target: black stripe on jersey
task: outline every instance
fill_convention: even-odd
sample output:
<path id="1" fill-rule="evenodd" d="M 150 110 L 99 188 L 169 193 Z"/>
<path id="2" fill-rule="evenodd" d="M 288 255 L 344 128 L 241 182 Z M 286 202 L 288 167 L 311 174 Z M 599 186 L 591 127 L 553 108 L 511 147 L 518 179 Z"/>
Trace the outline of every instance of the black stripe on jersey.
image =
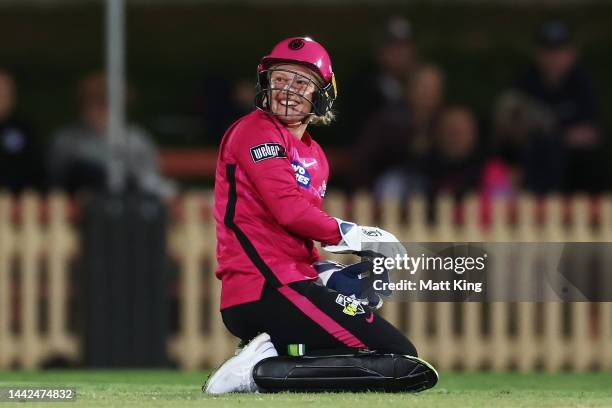
<path id="1" fill-rule="evenodd" d="M 241 246 L 249 258 L 264 277 L 269 284 L 276 288 L 282 286 L 277 278 L 261 257 L 251 242 L 246 235 L 234 221 L 237 200 L 235 171 L 237 166 L 233 164 L 226 164 L 226 173 L 230 188 L 229 189 L 228 198 L 224 220 L 224 224 L 234 232 Z"/>

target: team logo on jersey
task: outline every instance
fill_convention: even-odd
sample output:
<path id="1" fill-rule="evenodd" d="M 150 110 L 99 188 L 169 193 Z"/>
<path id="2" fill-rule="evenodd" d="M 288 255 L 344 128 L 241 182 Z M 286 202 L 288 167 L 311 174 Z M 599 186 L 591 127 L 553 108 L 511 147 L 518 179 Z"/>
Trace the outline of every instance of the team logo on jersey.
<path id="1" fill-rule="evenodd" d="M 298 185 L 305 188 L 309 187 L 312 179 L 310 174 L 306 168 L 299 162 L 295 161 L 291 163 L 294 170 L 295 175 Z"/>
<path id="2" fill-rule="evenodd" d="M 271 142 L 257 145 L 250 148 L 250 153 L 252 158 L 255 163 L 268 159 L 273 158 L 286 158 L 286 149 L 279 143 L 275 143 Z"/>
<path id="3" fill-rule="evenodd" d="M 340 294 L 337 295 L 336 302 L 337 304 L 343 307 L 342 312 L 350 316 L 353 316 L 365 313 L 364 307 L 355 297 L 351 297 Z"/>

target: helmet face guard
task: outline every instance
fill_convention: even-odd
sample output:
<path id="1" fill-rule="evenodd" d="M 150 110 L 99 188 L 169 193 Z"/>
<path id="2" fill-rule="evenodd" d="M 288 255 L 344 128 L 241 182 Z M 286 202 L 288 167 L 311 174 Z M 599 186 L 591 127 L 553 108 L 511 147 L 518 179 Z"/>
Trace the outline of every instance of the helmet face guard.
<path id="1" fill-rule="evenodd" d="M 335 83 L 331 82 L 325 86 L 298 72 L 287 69 L 270 68 L 266 69 L 260 68 L 258 73 L 257 90 L 255 101 L 256 107 L 277 116 L 305 118 L 311 116 L 323 116 L 330 111 L 336 96 Z M 272 112 L 272 105 L 273 97 L 278 98 L 279 91 L 284 97 L 284 112 Z M 297 111 L 293 106 L 305 104 L 310 108 L 303 112 Z"/>

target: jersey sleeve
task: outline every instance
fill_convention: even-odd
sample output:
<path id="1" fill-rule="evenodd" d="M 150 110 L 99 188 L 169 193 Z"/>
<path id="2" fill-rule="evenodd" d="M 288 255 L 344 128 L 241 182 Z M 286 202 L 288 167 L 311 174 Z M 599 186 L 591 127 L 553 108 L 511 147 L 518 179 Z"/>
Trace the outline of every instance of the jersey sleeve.
<path id="1" fill-rule="evenodd" d="M 237 129 L 231 149 L 238 166 L 244 171 L 270 212 L 280 225 L 293 234 L 309 239 L 324 243 L 338 243 L 341 239 L 336 220 L 304 198 L 297 185 L 293 168 L 287 156 L 287 145 L 281 134 L 275 129 L 245 129 Z"/>

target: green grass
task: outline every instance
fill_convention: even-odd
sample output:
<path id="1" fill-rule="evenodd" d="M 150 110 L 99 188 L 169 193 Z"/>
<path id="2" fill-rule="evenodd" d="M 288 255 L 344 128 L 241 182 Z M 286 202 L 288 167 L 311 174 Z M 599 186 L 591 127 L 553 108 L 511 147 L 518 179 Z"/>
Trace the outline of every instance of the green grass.
<path id="1" fill-rule="evenodd" d="M 161 370 L 149 371 L 125 370 L 97 371 L 73 370 L 58 371 L 20 372 L 0 372 L 0 387 L 11 386 L 40 386 L 59 385 L 75 387 L 78 395 L 76 403 L 40 403 L 36 404 L 0 403 L 0 408 L 32 406 L 50 407 L 185 407 L 286 407 L 291 408 L 308 407 L 319 408 L 330 407 L 337 408 L 361 406 L 390 408 L 396 407 L 562 407 L 612 406 L 612 373 L 566 374 L 549 375 L 545 374 L 475 374 L 443 373 L 441 380 L 434 389 L 418 394 L 381 394 L 375 393 L 353 394 L 243 394 L 211 397 L 201 393 L 200 386 L 207 374 L 203 372 L 188 373 Z"/>

